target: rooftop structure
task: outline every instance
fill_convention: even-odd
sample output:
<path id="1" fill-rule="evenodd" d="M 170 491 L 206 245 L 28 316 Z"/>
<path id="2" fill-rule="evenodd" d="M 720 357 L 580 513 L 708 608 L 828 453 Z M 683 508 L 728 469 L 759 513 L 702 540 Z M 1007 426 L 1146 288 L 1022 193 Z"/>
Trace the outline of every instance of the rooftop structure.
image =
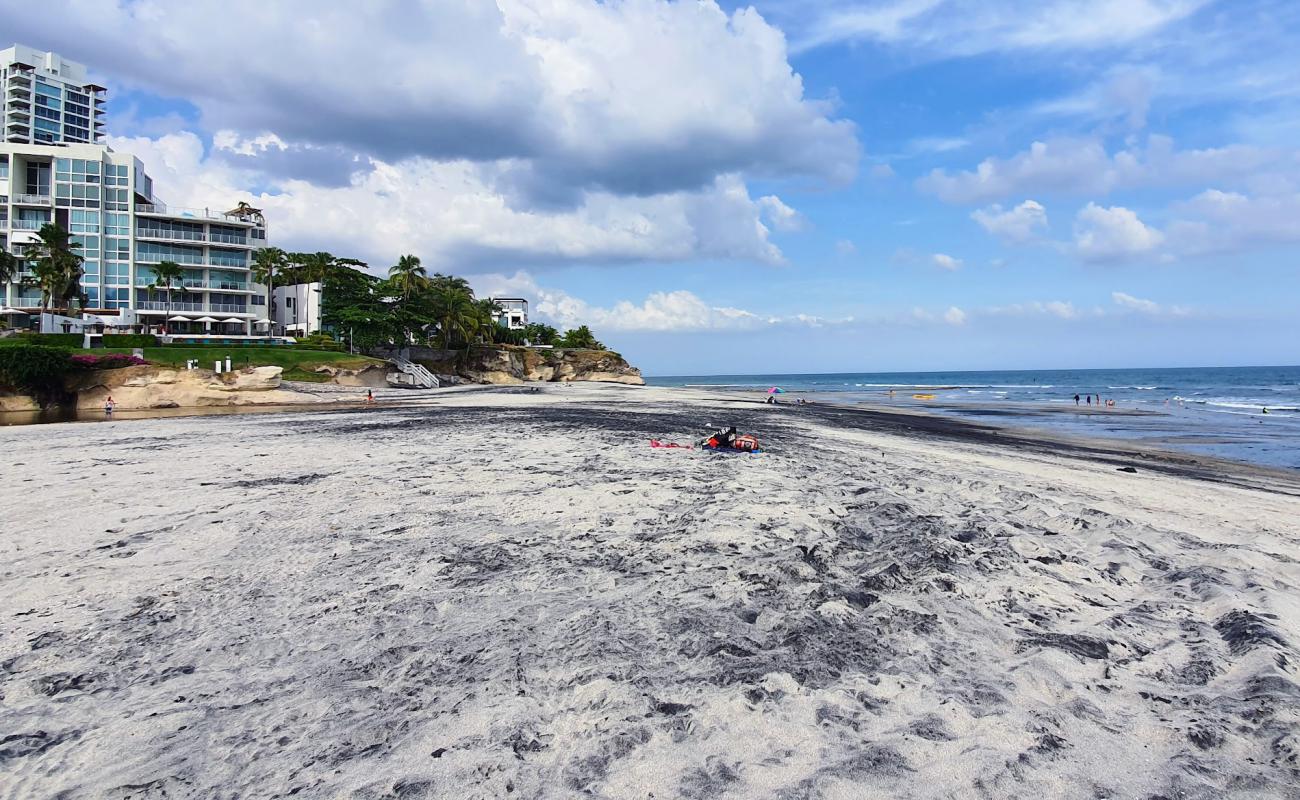
<path id="1" fill-rule="evenodd" d="M 0 138 L 3 142 L 32 144 L 97 143 L 102 140 L 106 88 L 89 82 L 85 66 L 64 59 L 55 53 L 16 44 L 0 52 L 0 86 L 3 90 L 3 132 Z"/>
<path id="2" fill-rule="evenodd" d="M 495 315 L 494 320 L 497 324 L 513 330 L 519 330 L 525 328 L 528 324 L 528 300 L 521 298 L 515 298 L 495 297 L 490 299 L 501 307 L 502 311 Z"/>

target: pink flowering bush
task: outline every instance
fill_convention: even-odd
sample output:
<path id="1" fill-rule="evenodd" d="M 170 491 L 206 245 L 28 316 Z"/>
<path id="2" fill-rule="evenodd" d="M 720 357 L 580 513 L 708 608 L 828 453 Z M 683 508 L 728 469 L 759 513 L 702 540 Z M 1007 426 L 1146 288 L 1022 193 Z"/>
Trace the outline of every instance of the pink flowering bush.
<path id="1" fill-rule="evenodd" d="M 121 354 L 106 354 L 102 355 L 84 354 L 70 356 L 70 363 L 76 368 L 92 370 L 121 368 L 148 364 L 148 362 L 143 359 L 133 355 Z"/>

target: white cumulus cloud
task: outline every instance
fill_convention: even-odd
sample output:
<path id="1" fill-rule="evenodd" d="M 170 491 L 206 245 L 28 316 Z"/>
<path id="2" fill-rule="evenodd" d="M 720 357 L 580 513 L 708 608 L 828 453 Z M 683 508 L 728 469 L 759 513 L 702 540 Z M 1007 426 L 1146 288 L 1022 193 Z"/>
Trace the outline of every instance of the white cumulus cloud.
<path id="1" fill-rule="evenodd" d="M 988 232 L 1009 243 L 1024 243 L 1030 241 L 1041 231 L 1047 228 L 1048 223 L 1046 211 L 1043 205 L 1033 200 L 1026 200 L 1014 208 L 1004 210 L 1002 206 L 997 204 L 973 212 L 970 217 Z"/>
<path id="2" fill-rule="evenodd" d="M 935 266 L 948 271 L 956 271 L 962 266 L 963 261 L 950 255 L 941 253 L 936 253 L 931 256 L 931 261 Z"/>
<path id="3" fill-rule="evenodd" d="M 1102 207 L 1094 203 L 1089 203 L 1076 215 L 1074 245 L 1079 256 L 1086 261 L 1097 262 L 1119 261 L 1151 254 L 1165 238 L 1159 231 L 1144 224 L 1135 212 L 1122 206 Z"/>

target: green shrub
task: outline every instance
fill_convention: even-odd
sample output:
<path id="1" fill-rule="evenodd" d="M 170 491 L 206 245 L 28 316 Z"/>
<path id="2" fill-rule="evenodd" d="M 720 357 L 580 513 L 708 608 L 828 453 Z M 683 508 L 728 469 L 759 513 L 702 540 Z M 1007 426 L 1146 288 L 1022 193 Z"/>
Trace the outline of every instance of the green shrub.
<path id="1" fill-rule="evenodd" d="M 321 350 L 340 352 L 345 349 L 344 345 L 327 335 L 321 334 L 314 334 L 304 337 L 296 337 L 297 346 L 302 349 Z"/>
<path id="2" fill-rule="evenodd" d="M 72 348 L 80 348 L 85 340 L 82 334 L 66 333 L 46 333 L 24 332 L 19 334 L 19 337 L 29 344 L 45 346 Z"/>
<path id="3" fill-rule="evenodd" d="M 104 347 L 125 348 L 133 348 L 154 347 L 158 346 L 157 337 L 151 334 L 104 334 L 102 338 Z"/>
<path id="4" fill-rule="evenodd" d="M 9 388 L 33 395 L 43 403 L 63 394 L 63 379 L 72 368 L 69 351 L 61 347 L 51 347 L 35 345 L 17 345 L 0 348 L 0 383 Z"/>

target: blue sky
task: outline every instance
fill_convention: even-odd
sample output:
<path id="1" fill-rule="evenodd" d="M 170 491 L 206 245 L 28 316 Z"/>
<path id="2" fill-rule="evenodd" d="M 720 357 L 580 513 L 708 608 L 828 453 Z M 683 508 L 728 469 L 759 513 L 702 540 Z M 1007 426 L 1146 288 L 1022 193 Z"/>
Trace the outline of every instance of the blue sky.
<path id="1" fill-rule="evenodd" d="M 358 9 L 342 4 L 55 2 L 52 9 L 3 0 L 15 39 L 86 63 L 109 86 L 112 144 L 146 160 L 165 200 L 175 205 L 222 206 L 247 198 L 267 209 L 275 244 L 362 257 L 379 270 L 412 251 L 434 269 L 468 275 L 482 292 L 524 294 L 536 316 L 563 326 L 585 323 L 649 374 L 1266 364 L 1297 363 L 1300 250 L 1300 5 L 1280 0 L 882 0 L 878 2 L 779 0 L 751 5 L 647 1 L 501 0 L 497 3 L 395 2 Z M 142 26 L 158 34 L 139 52 L 111 45 Z"/>

